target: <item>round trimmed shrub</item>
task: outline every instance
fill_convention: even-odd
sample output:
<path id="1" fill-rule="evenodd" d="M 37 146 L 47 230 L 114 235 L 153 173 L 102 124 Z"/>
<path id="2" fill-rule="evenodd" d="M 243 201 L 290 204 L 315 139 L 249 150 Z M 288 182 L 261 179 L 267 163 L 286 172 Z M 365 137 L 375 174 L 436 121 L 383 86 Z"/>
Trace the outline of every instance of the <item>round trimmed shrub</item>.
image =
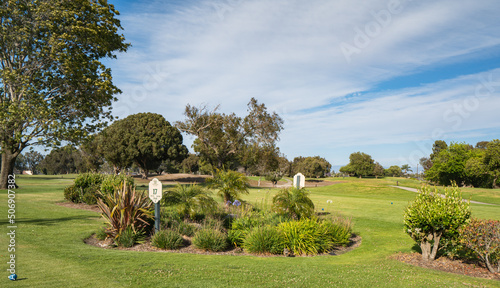
<path id="1" fill-rule="evenodd" d="M 251 230 L 244 240 L 243 244 L 243 248 L 247 251 L 251 253 L 266 254 L 264 253 L 277 254 L 282 254 L 285 248 L 281 234 L 276 227 L 266 226 L 258 227 Z"/>
<path id="2" fill-rule="evenodd" d="M 162 230 L 154 234 L 151 244 L 155 247 L 162 249 L 174 250 L 179 248 L 182 247 L 183 243 L 183 239 L 179 233 L 175 231 L 168 229 L 170 230 Z"/>
<path id="3" fill-rule="evenodd" d="M 76 185 L 72 185 L 67 187 L 64 189 L 64 195 L 65 199 L 74 203 L 79 203 L 81 202 L 80 195 L 80 189 L 75 186 Z"/>
<path id="4" fill-rule="evenodd" d="M 228 245 L 228 239 L 226 234 L 218 230 L 207 228 L 198 231 L 193 239 L 193 244 L 196 248 L 209 251 L 216 252 L 224 251 Z"/>

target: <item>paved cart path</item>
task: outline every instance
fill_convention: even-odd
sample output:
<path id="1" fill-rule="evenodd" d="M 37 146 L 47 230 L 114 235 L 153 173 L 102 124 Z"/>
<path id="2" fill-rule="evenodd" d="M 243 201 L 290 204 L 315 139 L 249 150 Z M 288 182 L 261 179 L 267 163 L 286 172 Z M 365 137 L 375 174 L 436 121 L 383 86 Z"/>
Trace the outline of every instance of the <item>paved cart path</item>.
<path id="1" fill-rule="evenodd" d="M 418 190 L 419 189 L 411 188 L 407 187 L 397 186 L 390 185 L 390 187 L 393 187 L 409 191 L 417 193 L 419 193 Z M 498 206 L 497 204 L 486 203 L 482 202 L 474 201 L 471 200 L 470 203 L 485 205 L 489 205 Z M 439 194 L 442 198 L 446 197 L 442 194 Z M 463 199 L 463 201 L 468 201 L 465 199 Z"/>

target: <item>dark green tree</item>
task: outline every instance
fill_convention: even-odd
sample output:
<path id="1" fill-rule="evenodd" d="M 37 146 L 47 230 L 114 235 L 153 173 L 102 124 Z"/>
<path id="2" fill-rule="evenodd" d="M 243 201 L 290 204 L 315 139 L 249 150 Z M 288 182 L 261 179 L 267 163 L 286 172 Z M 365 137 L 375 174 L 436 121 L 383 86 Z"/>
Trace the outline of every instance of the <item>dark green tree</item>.
<path id="1" fill-rule="evenodd" d="M 195 173 L 199 171 L 199 165 L 200 167 L 199 160 L 200 162 L 200 157 L 195 154 L 190 153 L 187 158 L 182 161 L 181 165 L 183 173 Z"/>
<path id="2" fill-rule="evenodd" d="M 66 174 L 78 172 L 85 172 L 83 171 L 79 171 L 78 168 L 79 164 L 82 163 L 81 154 L 78 149 L 71 145 L 68 145 L 61 148 L 56 148 L 51 151 L 43 160 L 40 165 L 40 167 L 44 172 L 46 174 Z"/>
<path id="3" fill-rule="evenodd" d="M 302 173 L 306 177 L 323 177 L 327 174 L 330 173 L 332 165 L 325 159 L 319 156 L 309 157 L 300 157 L 302 156 L 294 158 L 292 165 L 293 174 Z"/>
<path id="4" fill-rule="evenodd" d="M 26 159 L 26 163 L 27 169 L 32 171 L 35 174 L 39 172 L 39 166 L 43 160 L 44 158 L 44 156 L 40 153 L 36 151 L 32 150 L 30 150 L 30 151 L 24 154 Z"/>
<path id="5" fill-rule="evenodd" d="M 434 156 L 433 161 L 433 166 L 425 172 L 426 179 L 444 185 L 451 185 L 454 181 L 459 185 L 465 184 L 466 182 L 465 166 L 471 155 L 473 148 L 471 145 L 464 143 L 453 143 L 445 149 L 440 151 L 438 155 Z"/>
<path id="6" fill-rule="evenodd" d="M 385 174 L 388 176 L 396 177 L 400 177 L 402 173 L 401 167 L 400 167 L 396 165 L 392 165 L 394 166 L 390 166 L 387 170 L 386 168 Z"/>
<path id="7" fill-rule="evenodd" d="M 77 141 L 102 127 L 103 120 L 112 118 L 109 108 L 115 99 L 114 95 L 121 91 L 112 84 L 111 71 L 99 61 L 103 58 L 115 58 L 115 52 L 126 51 L 129 44 L 124 43 L 124 37 L 116 32 L 121 28 L 119 20 L 114 17 L 119 13 L 105 0 L 96 1 L 84 0 L 41 0 L 37 1 L 23 0 L 15 1 L 8 0 L 0 2 L 0 125 L 0 145 L 2 153 L 2 161 L 0 179 L 0 189 L 7 188 L 8 175 L 12 173 L 16 158 L 26 147 L 36 145 L 59 145 L 61 140 Z"/>
<path id="8" fill-rule="evenodd" d="M 440 151 L 445 150 L 449 147 L 448 146 L 446 142 L 442 140 L 436 140 L 434 144 L 433 145 L 432 152 L 430 156 L 430 160 L 432 161 L 439 155 Z"/>
<path id="9" fill-rule="evenodd" d="M 104 157 L 116 167 L 127 167 L 132 162 L 142 169 L 142 175 L 143 179 L 147 179 L 149 170 L 156 170 L 164 160 L 171 160 L 180 163 L 188 156 L 188 149 L 182 144 L 183 140 L 181 133 L 160 115 L 153 113 L 138 113 L 115 122 L 103 131 L 101 144 L 103 148 Z"/>
<path id="10" fill-rule="evenodd" d="M 419 162 L 420 162 L 420 163 L 424 170 L 425 171 L 429 170 L 432 166 L 432 162 L 430 158 L 431 157 L 422 157 Z"/>
<path id="11" fill-rule="evenodd" d="M 493 188 L 498 188 L 498 182 L 500 175 L 500 140 L 496 139 L 488 143 L 487 146 L 484 157 L 484 163 L 488 172 L 487 173 L 491 175 L 493 179 L 492 184 Z"/>
<path id="12" fill-rule="evenodd" d="M 375 164 L 373 174 L 374 174 L 376 178 L 383 176 L 384 176 L 385 172 L 385 170 L 382 165 L 381 165 L 377 162 L 375 162 Z"/>
<path id="13" fill-rule="evenodd" d="M 347 168 L 340 172 L 348 171 L 355 175 L 360 177 L 365 176 L 373 175 L 375 165 L 374 161 L 371 156 L 362 152 L 356 152 L 351 154 L 349 158 L 350 162 Z"/>

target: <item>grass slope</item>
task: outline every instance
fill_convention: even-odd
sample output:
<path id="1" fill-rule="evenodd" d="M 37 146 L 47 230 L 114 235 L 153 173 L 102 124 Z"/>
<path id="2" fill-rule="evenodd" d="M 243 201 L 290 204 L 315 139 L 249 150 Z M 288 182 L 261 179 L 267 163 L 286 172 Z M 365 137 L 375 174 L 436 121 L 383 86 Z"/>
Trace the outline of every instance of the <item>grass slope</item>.
<path id="1" fill-rule="evenodd" d="M 294 258 L 270 257 L 201 255 L 170 253 L 136 252 L 101 249 L 84 244 L 82 240 L 98 229 L 103 223 L 98 213 L 61 207 L 54 203 L 63 201 L 63 188 L 71 183 L 73 177 L 31 177 L 21 176 L 18 180 L 16 215 L 18 225 L 16 243 L 17 271 L 20 281 L 12 282 L 7 279 L 9 273 L 5 270 L 0 282 L 0 287 L 215 287 L 437 287 L 479 286 L 484 287 L 500 287 L 500 282 L 446 273 L 415 267 L 390 259 L 391 255 L 400 251 L 410 252 L 414 242 L 403 232 L 402 216 L 403 210 L 416 195 L 410 192 L 387 186 L 394 185 L 395 179 L 343 179 L 346 183 L 310 189 L 312 198 L 318 211 L 339 212 L 353 218 L 354 231 L 363 238 L 361 246 L 353 251 L 339 256 L 298 257 Z M 1 191 L 0 198 L 0 220 L 3 231 L 0 235 L 0 262 L 6 263 L 9 256 L 7 249 L 7 202 L 6 191 Z M 251 189 L 250 195 L 245 195 L 245 200 L 266 205 L 276 190 L 268 189 Z M 500 206 L 488 206 L 472 205 L 474 217 L 500 219 Z M 483 202 L 497 201 L 498 191 L 482 191 L 478 193 L 471 192 L 473 199 L 479 194 Z"/>

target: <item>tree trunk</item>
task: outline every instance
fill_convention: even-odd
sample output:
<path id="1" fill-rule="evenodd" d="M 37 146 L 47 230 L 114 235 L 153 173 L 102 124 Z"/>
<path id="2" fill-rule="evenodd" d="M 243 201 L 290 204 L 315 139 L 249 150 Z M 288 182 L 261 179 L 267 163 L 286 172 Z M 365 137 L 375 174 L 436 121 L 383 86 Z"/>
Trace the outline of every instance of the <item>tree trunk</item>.
<path id="1" fill-rule="evenodd" d="M 429 258 L 431 250 L 430 242 L 426 241 L 422 242 L 421 242 L 420 246 L 422 251 L 422 260 L 427 261 L 429 261 Z"/>
<path id="2" fill-rule="evenodd" d="M 0 179 L 0 189 L 8 189 L 8 188 L 9 182 L 8 184 L 9 175 L 13 175 L 14 173 L 14 165 L 17 157 L 19 153 L 13 153 L 7 149 L 3 151 L 2 156 Z M 16 187 L 17 189 L 17 184 Z"/>
<path id="3" fill-rule="evenodd" d="M 430 260 L 435 260 L 438 250 L 440 242 L 440 239 L 442 235 L 442 232 L 434 232 L 433 235 L 434 242 L 432 250 L 430 257 Z"/>

